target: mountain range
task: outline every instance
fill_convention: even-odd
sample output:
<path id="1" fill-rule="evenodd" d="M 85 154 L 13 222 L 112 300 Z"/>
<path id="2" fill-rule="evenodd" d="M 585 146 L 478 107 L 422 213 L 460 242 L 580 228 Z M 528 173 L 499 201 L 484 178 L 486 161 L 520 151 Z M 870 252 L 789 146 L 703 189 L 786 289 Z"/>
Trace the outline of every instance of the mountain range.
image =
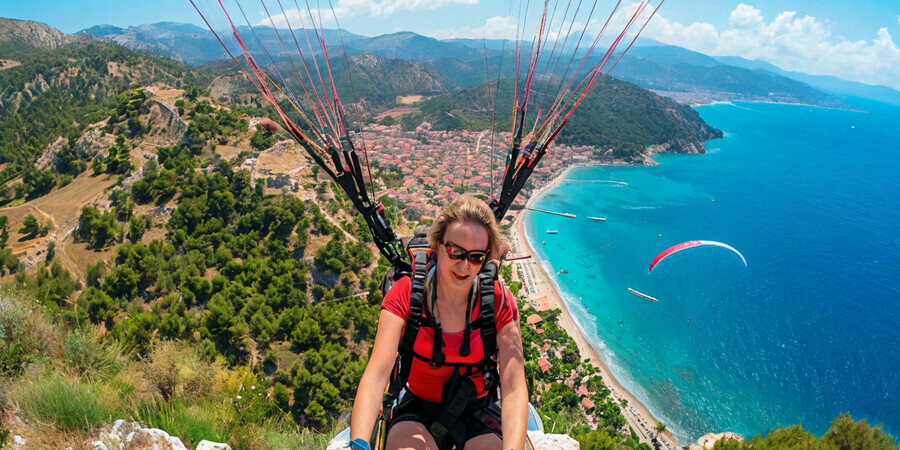
<path id="1" fill-rule="evenodd" d="M 687 103 L 740 100 L 803 103 L 821 106 L 843 107 L 848 97 L 862 97 L 900 105 L 900 91 L 883 86 L 873 86 L 826 76 L 818 76 L 783 70 L 765 61 L 723 56 L 712 57 L 675 46 L 666 45 L 647 39 L 641 39 L 615 68 L 611 75 Z M 504 67 L 504 76 L 514 76 L 513 42 L 493 39 L 456 39 L 440 40 L 406 31 L 372 37 L 367 37 L 340 30 L 323 30 L 326 43 L 343 43 L 347 54 L 370 53 L 384 58 L 408 60 L 426 64 L 449 79 L 448 89 L 471 87 L 485 81 L 484 70 L 486 62 L 491 67 Z M 194 64 L 200 64 L 227 57 L 215 37 L 209 30 L 190 24 L 160 23 L 123 28 L 101 25 L 86 29 L 76 34 L 117 43 L 133 50 L 147 52 Z M 267 27 L 254 27 L 255 34 L 266 48 L 281 48 L 278 35 L 274 29 Z M 305 55 L 320 54 L 319 50 L 308 51 L 303 45 L 303 30 L 295 30 Z M 287 52 L 295 57 L 299 52 L 292 46 Z M 340 46 L 329 51 L 333 56 L 341 51 Z M 279 30 L 282 38 L 286 38 L 287 30 Z M 256 50 L 252 43 L 247 43 L 250 51 Z"/>

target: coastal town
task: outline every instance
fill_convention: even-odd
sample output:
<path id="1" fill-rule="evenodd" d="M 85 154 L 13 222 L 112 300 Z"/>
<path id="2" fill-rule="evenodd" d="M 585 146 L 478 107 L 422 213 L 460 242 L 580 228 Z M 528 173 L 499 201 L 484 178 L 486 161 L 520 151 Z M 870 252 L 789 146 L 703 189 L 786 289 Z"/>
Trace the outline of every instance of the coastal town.
<path id="1" fill-rule="evenodd" d="M 441 131 L 432 129 L 431 124 L 424 122 L 413 131 L 403 131 L 398 125 L 390 126 L 375 124 L 368 125 L 360 135 L 367 148 L 370 161 L 379 161 L 374 166 L 384 171 L 397 173 L 402 184 L 380 193 L 396 200 L 408 216 L 435 217 L 450 199 L 463 192 L 487 194 L 495 193 L 501 184 L 509 139 L 509 132 L 496 132 L 492 139 L 491 131 Z M 537 166 L 524 191 L 517 197 L 516 204 L 523 205 L 532 186 L 539 186 L 563 168 L 573 164 L 586 163 L 598 152 L 596 147 L 555 145 L 547 152 L 553 156 L 543 158 Z"/>
<path id="2" fill-rule="evenodd" d="M 397 174 L 398 185 L 384 185 L 377 195 L 385 195 L 395 200 L 406 217 L 435 217 L 446 204 L 462 192 L 488 195 L 496 192 L 501 185 L 510 132 L 496 132 L 492 137 L 490 131 L 435 131 L 428 122 L 424 122 L 412 131 L 403 131 L 399 125 L 388 126 L 375 123 L 367 125 L 359 134 L 358 144 L 363 144 L 368 154 L 368 160 L 374 172 Z M 540 186 L 564 168 L 577 164 L 585 164 L 600 157 L 602 152 L 595 147 L 554 144 L 536 167 L 524 190 L 516 199 L 515 204 L 521 206 L 535 186 Z"/>

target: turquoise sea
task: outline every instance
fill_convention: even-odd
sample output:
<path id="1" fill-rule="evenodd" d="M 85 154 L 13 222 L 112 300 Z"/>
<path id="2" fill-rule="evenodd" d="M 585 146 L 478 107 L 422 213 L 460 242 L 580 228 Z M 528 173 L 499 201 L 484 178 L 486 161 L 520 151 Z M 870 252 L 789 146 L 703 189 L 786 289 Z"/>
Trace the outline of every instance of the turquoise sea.
<path id="1" fill-rule="evenodd" d="M 581 167 L 568 172 L 565 180 L 536 200 L 533 207 L 576 214 L 576 219 L 536 213 L 526 215 L 526 232 L 586 334 L 604 352 L 613 371 L 684 444 L 708 432 L 734 431 L 747 437 L 796 422 L 820 436 L 836 416 L 846 411 L 900 437 L 900 107 L 859 100 L 853 103 L 860 111 L 756 103 L 716 104 L 696 108 L 704 119 L 724 132 L 724 138 L 707 142 L 705 155 L 659 155 L 655 167 Z M 724 241 L 746 256 L 746 268 L 738 256 L 722 248 L 702 247 L 680 252 L 662 262 L 648 275 L 648 266 L 655 255 L 674 244 L 695 239 Z M 655 304 L 627 292 L 630 287 L 660 300 Z M 605 217 L 607 221 L 588 220 L 585 216 Z"/>

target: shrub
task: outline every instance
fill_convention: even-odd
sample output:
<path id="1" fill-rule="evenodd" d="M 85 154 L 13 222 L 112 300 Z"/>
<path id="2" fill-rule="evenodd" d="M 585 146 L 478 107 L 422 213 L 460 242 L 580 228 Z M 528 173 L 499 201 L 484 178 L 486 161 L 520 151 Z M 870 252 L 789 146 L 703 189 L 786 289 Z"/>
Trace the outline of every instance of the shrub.
<path id="1" fill-rule="evenodd" d="M 58 373 L 54 373 L 21 383 L 10 394 L 11 399 L 18 404 L 22 412 L 27 416 L 44 423 L 50 423 L 62 430 L 70 431 L 100 426 L 104 422 L 110 422 L 114 416 L 118 417 L 122 414 L 104 398 L 101 393 L 90 385 L 75 379 L 70 379 Z"/>
<path id="2" fill-rule="evenodd" d="M 110 379 L 121 371 L 125 364 L 124 351 L 120 344 L 105 345 L 95 340 L 90 336 L 84 333 L 72 333 L 65 339 L 64 367 L 88 381 L 100 381 Z"/>
<path id="3" fill-rule="evenodd" d="M 49 353 L 57 345 L 56 332 L 42 314 L 42 308 L 33 303 L 26 302 L 11 296 L 6 293 L 0 293 L 0 375 L 17 375 L 32 361 L 40 355 Z"/>
<path id="4" fill-rule="evenodd" d="M 171 341 L 162 341 L 151 351 L 145 366 L 145 371 L 147 379 L 158 391 L 164 400 L 177 399 L 188 400 L 208 394 L 214 377 L 215 366 L 198 353 L 196 349 Z"/>

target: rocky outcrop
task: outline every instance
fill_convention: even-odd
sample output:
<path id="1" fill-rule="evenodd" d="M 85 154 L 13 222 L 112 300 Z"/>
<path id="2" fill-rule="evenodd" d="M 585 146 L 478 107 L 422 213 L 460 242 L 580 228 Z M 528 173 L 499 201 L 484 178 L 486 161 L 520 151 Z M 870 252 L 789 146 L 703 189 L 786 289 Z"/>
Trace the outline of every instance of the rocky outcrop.
<path id="1" fill-rule="evenodd" d="M 90 442 L 93 450 L 113 450 L 146 449 L 171 450 L 188 450 L 180 438 L 172 436 L 162 430 L 154 428 L 145 428 L 136 422 L 129 422 L 119 419 L 112 425 L 105 424 L 101 429 L 99 439 Z M 204 440 L 197 445 L 196 450 L 232 450 L 227 444 L 213 442 Z"/>
<path id="2" fill-rule="evenodd" d="M 84 35 L 67 35 L 54 28 L 39 22 L 0 18 L 0 41 L 10 41 L 25 44 L 34 47 L 46 50 L 50 50 L 73 43 L 90 41 L 90 36 Z"/>
<path id="3" fill-rule="evenodd" d="M 142 109 L 142 118 L 153 126 L 153 132 L 154 136 L 160 145 L 175 145 L 184 140 L 188 127 L 187 123 L 182 119 L 172 106 L 162 101 L 155 99 L 149 99 Z"/>
<path id="4" fill-rule="evenodd" d="M 743 437 L 733 432 L 727 431 L 720 433 L 709 433 L 699 438 L 696 443 L 691 443 L 688 450 L 705 450 L 712 449 L 717 441 L 721 440 L 726 441 L 730 439 L 734 439 L 740 442 L 743 442 Z"/>
<path id="5" fill-rule="evenodd" d="M 532 443 L 535 450 L 580 450 L 580 444 L 573 438 L 567 435 L 561 434 L 547 434 L 537 431 L 529 431 L 528 435 Z"/>

